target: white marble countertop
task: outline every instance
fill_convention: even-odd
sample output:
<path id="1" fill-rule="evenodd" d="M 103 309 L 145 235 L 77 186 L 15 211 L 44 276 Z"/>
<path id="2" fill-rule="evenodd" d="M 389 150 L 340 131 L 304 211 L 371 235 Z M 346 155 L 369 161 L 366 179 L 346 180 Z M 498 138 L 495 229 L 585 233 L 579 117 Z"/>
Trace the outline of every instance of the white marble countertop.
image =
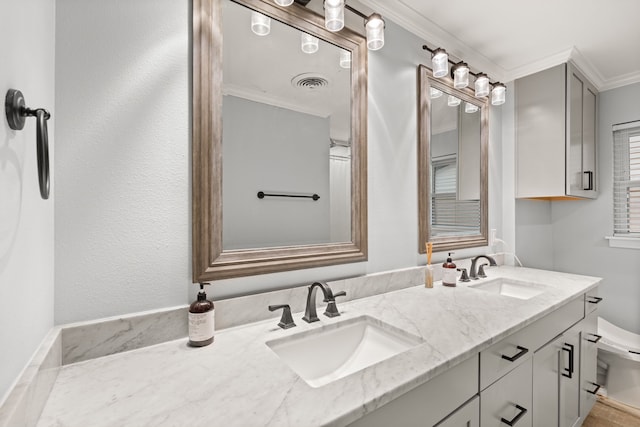
<path id="1" fill-rule="evenodd" d="M 185 338 L 140 349 L 63 366 L 38 423 L 38 427 L 163 426 L 242 426 L 344 426 L 441 373 L 506 336 L 522 328 L 598 285 L 600 278 L 513 267 L 499 267 L 488 270 L 489 278 L 505 277 L 549 286 L 547 291 L 528 300 L 520 300 L 470 288 L 464 283 L 455 288 L 443 287 L 438 281 L 432 289 L 418 286 L 339 304 L 342 316 L 330 319 L 320 314 L 321 321 L 310 325 L 301 320 L 302 313 L 294 313 L 296 328 L 281 330 L 272 319 L 218 332 L 212 345 L 202 348 L 189 348 Z M 264 342 L 359 316 L 363 313 L 423 338 L 425 343 L 325 386 L 312 388 L 278 358 Z M 318 312 L 322 313 L 324 305 L 318 297 Z"/>

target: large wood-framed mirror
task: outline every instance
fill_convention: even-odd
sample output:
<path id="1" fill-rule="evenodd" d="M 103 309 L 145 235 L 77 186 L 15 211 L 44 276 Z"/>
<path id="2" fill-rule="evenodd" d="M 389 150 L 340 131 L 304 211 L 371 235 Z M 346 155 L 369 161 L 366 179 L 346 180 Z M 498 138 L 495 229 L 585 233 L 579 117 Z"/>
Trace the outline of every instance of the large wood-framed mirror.
<path id="1" fill-rule="evenodd" d="M 367 51 L 365 37 L 346 28 L 336 33 L 325 30 L 323 17 L 304 6 L 307 2 L 298 0 L 290 7 L 279 7 L 271 0 L 193 0 L 193 110 L 192 183 L 193 281 L 197 282 L 367 260 Z M 253 17 L 268 22 L 268 35 L 252 31 Z M 302 39 L 308 36 L 318 45 L 314 54 L 302 51 Z"/>
<path id="2" fill-rule="evenodd" d="M 425 242 L 432 242 L 434 251 L 444 251 L 488 245 L 488 136 L 489 110 L 487 98 L 476 98 L 472 89 L 455 89 L 451 78 L 434 78 L 430 69 L 422 64 L 418 69 L 418 105 L 418 159 L 419 253 L 425 253 Z"/>

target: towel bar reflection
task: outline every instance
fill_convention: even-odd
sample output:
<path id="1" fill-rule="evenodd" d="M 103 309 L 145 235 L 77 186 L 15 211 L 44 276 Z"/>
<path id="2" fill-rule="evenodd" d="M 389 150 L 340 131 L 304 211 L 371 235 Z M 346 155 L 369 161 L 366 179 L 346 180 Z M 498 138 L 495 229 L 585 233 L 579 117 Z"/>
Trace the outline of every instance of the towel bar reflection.
<path id="1" fill-rule="evenodd" d="M 260 191 L 256 194 L 259 199 L 263 199 L 266 197 L 279 197 L 300 198 L 308 198 L 312 199 L 316 201 L 320 199 L 320 198 L 319 194 L 305 195 L 279 194 L 267 193 Z"/>
<path id="2" fill-rule="evenodd" d="M 48 199 L 50 186 L 49 158 L 47 121 L 51 116 L 49 112 L 43 108 L 31 109 L 26 107 L 24 97 L 20 90 L 13 89 L 9 89 L 5 98 L 5 110 L 8 123 L 11 129 L 16 130 L 22 130 L 25 124 L 26 117 L 36 117 L 37 123 L 37 158 L 40 192 L 42 199 Z"/>

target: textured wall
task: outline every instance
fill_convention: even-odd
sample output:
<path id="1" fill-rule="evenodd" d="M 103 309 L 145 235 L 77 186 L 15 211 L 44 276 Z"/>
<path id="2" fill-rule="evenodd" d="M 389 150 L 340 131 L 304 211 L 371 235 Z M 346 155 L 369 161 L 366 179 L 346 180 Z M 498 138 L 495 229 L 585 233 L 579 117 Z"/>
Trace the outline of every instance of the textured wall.
<path id="1" fill-rule="evenodd" d="M 60 111 L 58 158 L 59 172 L 56 212 L 56 323 L 62 323 L 187 303 L 187 288 L 191 288 L 190 225 L 189 94 L 187 83 L 189 64 L 187 0 L 137 1 L 59 0 L 57 28 L 57 104 Z M 369 260 L 365 262 L 225 280 L 214 283 L 210 295 L 220 298 L 382 271 L 425 264 L 425 258 L 417 253 L 417 65 L 426 61 L 421 40 L 388 20 L 385 48 L 369 54 L 369 151 L 368 155 L 369 215 Z M 490 225 L 502 230 L 501 161 L 501 108 L 492 109 L 492 120 L 490 168 Z M 486 252 L 486 247 L 457 252 L 456 258 Z M 434 261 L 442 260 L 445 254 L 435 254 Z"/>
<path id="2" fill-rule="evenodd" d="M 53 114 L 49 124 L 50 165 L 55 173 L 53 153 L 56 112 L 54 108 L 54 31 L 55 15 L 54 2 L 47 0 L 3 0 L 0 4 L 0 15 L 3 19 L 0 28 L 0 62 L 0 94 L 2 98 L 2 113 L 0 119 L 0 344 L 0 401 L 29 360 L 45 335 L 53 324 L 54 212 L 55 189 L 53 185 L 49 200 L 41 200 L 37 176 L 35 119 L 29 118 L 22 131 L 14 131 L 9 128 L 4 111 L 4 97 L 9 87 L 23 91 L 28 108 L 47 108 Z"/>
<path id="3" fill-rule="evenodd" d="M 57 177 L 56 220 L 56 285 L 55 316 L 57 324 L 186 303 L 190 278 L 190 247 L 189 30 L 189 0 L 58 0 L 56 16 L 56 104 L 58 115 L 56 158 Z"/>
<path id="4" fill-rule="evenodd" d="M 605 299 L 600 305 L 600 315 L 616 325 L 640 334 L 640 250 L 634 249 L 610 248 L 604 236 L 612 236 L 613 224 L 613 142 L 612 125 L 640 119 L 640 83 L 604 92 L 600 95 L 598 164 L 599 176 L 599 197 L 595 200 L 588 200 L 572 202 L 552 202 L 553 245 L 554 267 L 558 270 L 597 276 L 605 278 L 599 294 Z"/>

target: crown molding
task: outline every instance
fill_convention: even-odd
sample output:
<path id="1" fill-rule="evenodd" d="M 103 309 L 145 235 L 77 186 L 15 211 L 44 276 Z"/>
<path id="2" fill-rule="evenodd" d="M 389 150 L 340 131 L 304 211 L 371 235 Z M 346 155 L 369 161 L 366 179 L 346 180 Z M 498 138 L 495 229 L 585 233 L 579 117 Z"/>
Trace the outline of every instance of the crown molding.
<path id="1" fill-rule="evenodd" d="M 443 29 L 416 10 L 407 5 L 401 0 L 391 2 L 378 0 L 360 0 L 361 3 L 383 15 L 402 27 L 429 43 L 431 47 L 443 47 L 453 57 L 465 60 L 474 71 L 481 71 L 489 75 L 493 81 L 506 81 L 506 74 L 504 69 L 457 38 Z"/>
<path id="2" fill-rule="evenodd" d="M 427 42 L 432 47 L 443 47 L 452 57 L 462 58 L 475 70 L 489 74 L 491 79 L 506 82 L 512 81 L 566 62 L 570 60 L 591 82 L 600 92 L 631 84 L 640 83 L 640 71 L 634 72 L 611 78 L 605 78 L 600 72 L 575 46 L 517 68 L 506 70 L 445 30 L 413 8 L 409 6 L 402 0 L 393 1 L 373 0 L 359 0 L 359 2 L 376 11 Z"/>

